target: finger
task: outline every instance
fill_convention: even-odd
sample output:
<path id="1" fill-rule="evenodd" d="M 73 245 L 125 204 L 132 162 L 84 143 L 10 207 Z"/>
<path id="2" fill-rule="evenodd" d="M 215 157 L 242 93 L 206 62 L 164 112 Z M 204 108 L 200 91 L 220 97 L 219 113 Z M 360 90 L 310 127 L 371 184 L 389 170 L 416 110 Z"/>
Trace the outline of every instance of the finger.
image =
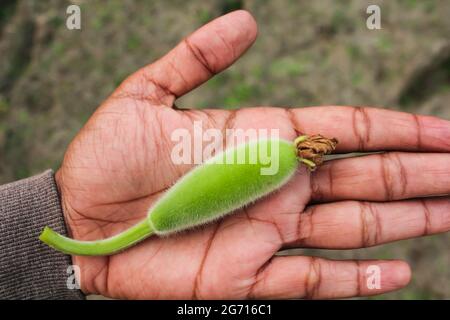
<path id="1" fill-rule="evenodd" d="M 256 22 L 248 12 L 239 10 L 220 17 L 207 24 L 191 34 L 166 55 L 154 63 L 139 70 L 125 81 L 119 89 L 119 94 L 132 95 L 162 103 L 168 105 L 172 105 L 174 99 L 188 92 L 229 66 L 236 60 L 249 48 L 256 38 L 257 30 Z"/>
<path id="2" fill-rule="evenodd" d="M 450 231 L 450 197 L 398 201 L 384 203 L 348 201 L 338 202 L 312 206 L 308 207 L 300 216 L 297 228 L 297 234 L 286 240 L 285 247 L 308 247 L 334 249 L 343 249 L 368 247 L 399 240 Z"/>
<path id="3" fill-rule="evenodd" d="M 291 109 L 290 113 L 293 126 L 300 132 L 310 134 L 319 133 L 326 136 L 338 138 L 339 142 L 336 152 L 373 151 L 385 150 L 422 151 L 450 151 L 450 121 L 428 116 L 423 116 L 377 108 L 337 106 L 329 106 L 325 107 L 314 107 L 299 109 Z"/>
<path id="4" fill-rule="evenodd" d="M 369 261 L 335 261 L 310 257 L 283 256 L 273 258 L 258 274 L 249 296 L 252 298 L 263 299 L 271 298 L 282 299 L 302 298 L 317 299 L 342 298 L 375 295 L 399 289 L 407 285 L 410 281 L 411 273 L 409 266 L 403 261 L 383 261 L 377 260 Z"/>
<path id="5" fill-rule="evenodd" d="M 359 200 L 382 201 L 398 200 L 423 196 L 433 196 L 450 194 L 450 154 L 438 153 L 409 153 L 392 152 L 388 153 L 329 161 L 325 162 L 311 177 L 312 200 L 316 202 L 325 202 L 341 200 Z"/>

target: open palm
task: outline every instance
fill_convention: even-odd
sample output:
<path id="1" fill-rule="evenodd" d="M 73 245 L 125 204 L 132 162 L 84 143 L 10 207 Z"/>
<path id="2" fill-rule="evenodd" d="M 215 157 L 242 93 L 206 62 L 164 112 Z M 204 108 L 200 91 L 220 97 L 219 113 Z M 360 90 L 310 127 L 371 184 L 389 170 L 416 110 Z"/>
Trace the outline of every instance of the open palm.
<path id="1" fill-rule="evenodd" d="M 179 110 L 173 106 L 175 99 L 191 90 L 234 62 L 255 41 L 257 29 L 254 19 L 246 11 L 236 11 L 213 21 L 184 40 L 163 58 L 131 75 L 98 109 L 71 144 L 56 177 L 62 196 L 62 204 L 71 235 L 76 239 L 93 240 L 112 236 L 143 219 L 156 199 L 192 166 L 172 164 L 170 156 L 174 143 L 170 138 L 172 131 L 181 127 L 192 131 L 194 121 L 202 121 L 204 128 L 278 128 L 282 137 L 292 139 L 302 133 L 319 133 L 339 139 L 338 152 L 372 151 L 396 151 L 362 157 L 328 161 L 312 175 L 302 167 L 291 182 L 276 193 L 216 223 L 165 238 L 153 237 L 119 254 L 107 257 L 74 257 L 74 262 L 81 267 L 81 283 L 83 291 L 119 298 L 333 298 L 377 294 L 403 287 L 409 282 L 410 273 L 408 265 L 400 261 L 334 261 L 304 256 L 274 256 L 282 248 L 310 247 L 339 249 L 365 247 L 402 239 L 450 230 L 450 187 L 450 150 L 450 123 L 444 120 L 372 108 L 336 107 L 322 107 L 291 109 L 260 107 L 235 111 L 219 110 Z M 366 285 L 366 270 L 372 264 L 381 269 L 381 286 L 371 290 Z"/>

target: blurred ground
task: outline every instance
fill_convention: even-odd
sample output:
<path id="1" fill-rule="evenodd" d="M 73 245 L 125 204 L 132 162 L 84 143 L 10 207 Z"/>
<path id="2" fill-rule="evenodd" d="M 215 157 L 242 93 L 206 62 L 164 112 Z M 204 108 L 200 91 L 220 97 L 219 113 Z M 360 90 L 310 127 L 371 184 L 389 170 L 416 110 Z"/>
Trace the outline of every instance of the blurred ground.
<path id="1" fill-rule="evenodd" d="M 113 0 L 106 1 L 16 0 L 2 0 L 0 7 L 0 183 L 29 176 L 50 167 L 57 169 L 67 145 L 93 111 L 129 73 L 162 55 L 191 31 L 217 16 L 234 9 L 245 8 L 254 15 L 259 25 L 259 38 L 253 47 L 238 63 L 197 90 L 179 100 L 178 105 L 184 107 L 220 107 L 233 108 L 258 105 L 291 106 L 326 105 L 331 104 L 379 106 L 450 118 L 450 0 L 354 1 L 319 0 L 315 1 L 260 1 L 254 0 L 232 1 L 161 1 Z M 380 298 L 450 298 L 450 234 L 400 242 L 376 248 L 338 252 L 304 250 L 300 252 L 335 258 L 402 258 L 411 263 L 414 277 L 409 287 L 402 291 L 385 295 Z M 70 31 L 65 26 L 65 10 L 70 3 L 80 4 L 82 12 L 82 31 Z M 381 6 L 382 30 L 367 30 L 365 9 L 370 3 Z"/>

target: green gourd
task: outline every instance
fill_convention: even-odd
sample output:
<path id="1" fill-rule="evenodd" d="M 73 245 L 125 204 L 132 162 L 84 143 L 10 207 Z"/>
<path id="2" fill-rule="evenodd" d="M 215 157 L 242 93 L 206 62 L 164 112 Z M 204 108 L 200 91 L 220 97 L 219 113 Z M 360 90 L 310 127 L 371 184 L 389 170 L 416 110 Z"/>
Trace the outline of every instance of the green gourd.
<path id="1" fill-rule="evenodd" d="M 146 219 L 134 226 L 115 236 L 106 239 L 95 241 L 79 241 L 62 236 L 46 226 L 39 238 L 48 245 L 62 252 L 74 255 L 111 255 L 135 244 L 153 234 L 160 236 L 168 235 L 216 220 L 276 190 L 289 181 L 296 171 L 299 161 L 303 163 L 313 170 L 322 163 L 324 155 L 333 151 L 337 143 L 337 139 L 328 139 L 318 135 L 309 137 L 305 135 L 297 138 L 293 143 L 282 139 L 264 140 L 255 141 L 239 145 L 215 156 L 190 171 L 168 190 L 150 209 Z M 271 164 L 274 159 L 277 159 L 277 169 L 273 172 L 263 173 Z"/>

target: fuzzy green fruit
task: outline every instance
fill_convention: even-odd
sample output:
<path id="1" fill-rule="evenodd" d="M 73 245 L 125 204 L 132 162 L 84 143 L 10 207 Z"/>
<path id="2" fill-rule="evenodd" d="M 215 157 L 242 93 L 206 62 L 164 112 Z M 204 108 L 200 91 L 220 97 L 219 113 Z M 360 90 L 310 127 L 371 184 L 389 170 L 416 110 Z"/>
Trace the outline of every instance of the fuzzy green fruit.
<path id="1" fill-rule="evenodd" d="M 304 163 L 312 170 L 322 162 L 323 155 L 329 153 L 334 150 L 337 140 L 324 138 L 320 135 L 311 137 L 305 136 L 299 136 L 293 143 L 285 140 L 262 140 L 243 144 L 219 154 L 193 169 L 183 177 L 160 198 L 149 211 L 147 218 L 138 224 L 115 236 L 103 240 L 93 241 L 78 241 L 63 236 L 46 227 L 40 236 L 41 240 L 53 248 L 66 253 L 76 255 L 108 255 L 113 254 L 135 244 L 153 234 L 160 235 L 167 235 L 207 223 L 218 219 L 278 189 L 290 180 L 297 168 L 299 161 Z"/>
<path id="2" fill-rule="evenodd" d="M 295 172 L 298 165 L 295 145 L 291 142 L 282 140 L 273 141 L 268 140 L 239 146 L 213 158 L 206 163 L 195 168 L 176 183 L 150 210 L 148 219 L 156 234 L 168 234 L 172 232 L 203 224 L 219 218 L 277 189 L 288 181 Z M 278 144 L 278 155 L 268 155 L 277 157 L 278 167 L 272 174 L 262 174 L 264 169 L 268 169 L 268 165 L 260 151 L 271 150 L 273 143 Z M 237 156 L 239 152 L 245 155 L 245 163 L 237 164 Z M 213 162 L 231 158 L 233 163 L 225 163 L 228 161 L 222 161 L 218 164 Z M 247 161 L 254 154 L 256 161 Z"/>

